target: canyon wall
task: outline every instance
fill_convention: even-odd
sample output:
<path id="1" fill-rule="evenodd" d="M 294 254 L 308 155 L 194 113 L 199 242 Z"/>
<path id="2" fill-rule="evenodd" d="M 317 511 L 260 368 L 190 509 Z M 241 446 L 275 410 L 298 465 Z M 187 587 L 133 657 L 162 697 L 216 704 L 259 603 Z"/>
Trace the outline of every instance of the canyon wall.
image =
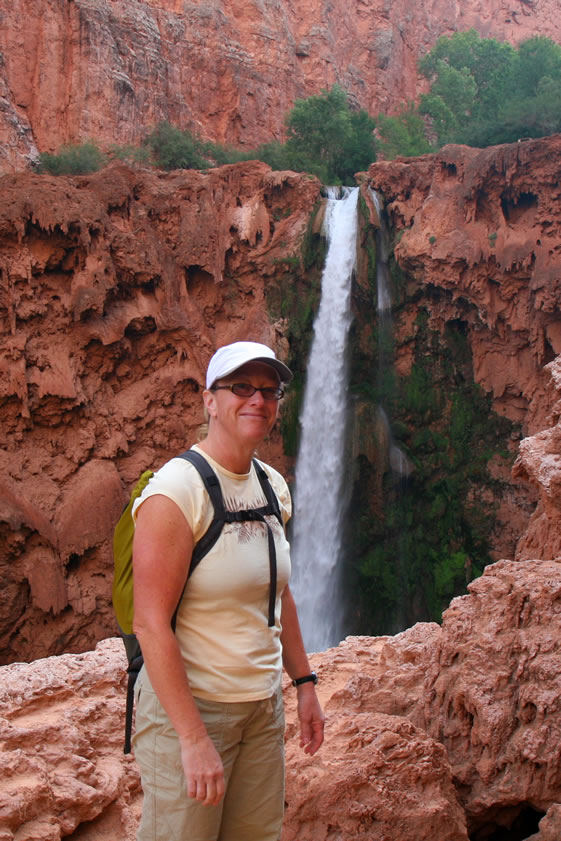
<path id="1" fill-rule="evenodd" d="M 524 435 L 532 434 L 546 426 L 551 412 L 550 373 L 546 366 L 561 353 L 561 326 L 558 315 L 561 298 L 561 221 L 557 213 L 561 196 L 561 135 L 480 150 L 462 146 L 447 146 L 435 155 L 373 164 L 369 172 L 369 184 L 383 194 L 390 223 L 396 238 L 395 259 L 409 278 L 416 278 L 420 285 L 419 304 L 429 306 L 432 327 L 441 332 L 446 321 L 462 321 L 468 328 L 475 379 L 492 398 L 495 411 L 522 425 Z M 404 312 L 396 317 L 396 329 L 402 338 L 397 366 L 406 374 L 413 361 L 409 350 L 414 333 Z"/>
<path id="2" fill-rule="evenodd" d="M 91 177 L 5 176 L 0 182 L 1 337 L 0 413 L 3 435 L 0 464 L 4 476 L 0 498 L 0 567 L 5 590 L 0 613 L 0 659 L 7 662 L 88 649 L 115 630 L 111 604 L 111 531 L 130 490 L 143 468 L 156 466 L 194 441 L 201 421 L 201 390 L 207 361 L 218 344 L 245 337 L 270 342 L 296 369 L 294 394 L 284 404 L 282 425 L 261 453 L 290 475 L 298 424 L 298 394 L 305 376 L 307 341 L 317 303 L 319 224 L 320 184 L 310 176 L 273 172 L 262 163 L 232 165 L 207 172 L 159 173 L 114 166 Z M 368 201 L 367 183 L 382 192 L 393 231 L 401 297 L 395 302 L 396 370 L 405 382 L 415 362 L 423 312 L 437 343 L 451 325 L 459 332 L 467 358 L 461 379 L 474 379 L 497 417 L 510 424 L 493 457 L 485 449 L 467 486 L 467 504 L 485 509 L 495 518 L 478 526 L 491 547 L 491 558 L 559 558 L 559 320 L 559 220 L 556 203 L 560 137 L 482 151 L 450 146 L 432 157 L 375 164 L 364 178 L 362 197 Z M 359 395 L 369 386 L 376 360 L 375 297 L 359 270 L 353 292 L 355 307 L 354 344 L 361 349 L 365 367 L 351 374 L 359 387 L 353 398 L 355 456 L 348 477 L 357 479 L 357 470 L 387 471 L 375 416 Z M 388 527 L 379 514 L 384 498 L 376 481 L 359 481 L 350 514 L 353 531 L 376 550 L 379 537 L 365 537 L 368 528 Z M 447 601 L 476 574 L 468 551 L 459 557 L 458 581 L 438 597 Z M 402 615 L 398 629 L 438 612 L 438 605 L 413 600 L 411 611 Z M 401 426 L 408 436 L 426 435 L 424 415 Z M 421 574 L 412 565 L 408 572 L 421 586 L 433 578 L 433 568 Z M 462 533 L 444 548 L 445 556 L 465 548 Z M 362 587 L 370 605 L 388 606 L 391 596 L 375 597 Z M 382 632 L 395 627 L 393 616 L 381 620 Z M 445 406 L 439 437 L 451 423 Z M 353 605 L 353 624 L 360 620 L 360 606 Z M 434 472 L 439 483 L 444 469 L 438 461 Z M 378 224 L 372 207 L 366 227 Z M 369 631 L 380 626 L 364 619 Z"/>
<path id="3" fill-rule="evenodd" d="M 163 119 L 199 133 L 206 139 L 247 147 L 282 137 L 284 116 L 297 98 L 308 97 L 339 82 L 354 103 L 375 114 L 380 110 L 389 114 L 423 89 L 416 70 L 418 59 L 430 49 L 440 35 L 475 28 L 481 35 L 515 43 L 540 33 L 561 43 L 561 25 L 555 0 L 471 0 L 462 4 L 448 0 L 424 0 L 413 5 L 405 0 L 362 0 L 354 5 L 341 0 L 314 0 L 304 5 L 287 0 L 231 0 L 200 3 L 175 0 L 0 0 L 0 172 L 24 168 L 42 152 L 54 152 L 63 144 L 95 139 L 103 145 L 138 143 L 147 130 Z"/>
<path id="4" fill-rule="evenodd" d="M 385 204 L 382 214 L 391 232 L 390 284 L 392 295 L 392 378 L 386 369 L 382 375 L 367 361 L 389 351 L 380 345 L 381 322 L 370 302 L 376 298 L 376 279 L 360 270 L 356 292 L 354 358 L 361 376 L 354 378 L 354 453 L 359 465 L 352 502 L 360 509 L 354 522 L 364 521 L 367 503 L 375 512 L 369 543 L 355 541 L 353 562 L 360 565 L 366 604 L 376 603 L 376 588 L 384 585 L 385 601 L 394 598 L 395 612 L 372 626 L 379 630 L 407 627 L 432 609 L 425 581 L 432 576 L 444 595 L 459 594 L 488 550 L 491 558 L 553 558 L 561 556 L 557 503 L 559 476 L 559 409 L 558 370 L 561 339 L 559 304 L 561 297 L 561 233 L 559 216 L 561 136 L 480 150 L 450 145 L 434 155 L 372 164 L 365 183 L 380 193 Z M 393 445 L 381 424 L 377 402 L 387 396 L 396 440 L 408 465 L 406 475 L 393 473 L 388 457 L 379 457 Z M 398 618 L 399 587 L 388 585 L 388 575 L 400 580 L 399 563 L 391 560 L 400 553 L 409 579 L 409 604 Z M 381 557 L 379 546 L 390 522 L 397 520 L 396 540 Z M 370 398 L 360 383 L 370 370 Z M 365 237 L 362 251 L 382 247 Z M 491 540 L 485 550 L 479 539 L 485 531 Z M 423 500 L 427 503 L 418 517 L 414 512 Z M 445 559 L 455 557 L 456 569 Z"/>
<path id="5" fill-rule="evenodd" d="M 0 662 L 89 649 L 115 629 L 110 602 L 112 567 L 111 532 L 132 487 L 145 467 L 155 467 L 194 443 L 202 419 L 202 391 L 207 362 L 217 346 L 239 339 L 265 341 L 286 358 L 289 353 L 287 317 L 272 318 L 276 299 L 286 301 L 295 290 L 308 222 L 319 195 L 319 183 L 311 177 L 271 171 L 264 163 L 225 167 L 204 173 L 185 171 L 170 175 L 112 167 L 90 178 L 71 179 L 29 175 L 7 176 L 0 180 L 0 422 L 2 427 L 0 513 L 0 573 L 4 587 L 0 615 Z M 278 430 L 259 454 L 286 469 Z"/>

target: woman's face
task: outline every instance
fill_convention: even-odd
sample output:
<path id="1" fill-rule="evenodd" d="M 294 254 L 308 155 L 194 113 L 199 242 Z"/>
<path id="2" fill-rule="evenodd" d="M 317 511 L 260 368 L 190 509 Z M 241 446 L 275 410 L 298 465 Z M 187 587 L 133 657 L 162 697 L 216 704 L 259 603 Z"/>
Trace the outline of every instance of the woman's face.
<path id="1" fill-rule="evenodd" d="M 263 440 L 271 430 L 278 415 L 279 401 L 265 399 L 261 391 L 257 391 L 250 397 L 239 397 L 227 388 L 220 388 L 215 391 L 204 391 L 205 406 L 209 414 L 211 426 L 215 424 L 231 436 L 255 445 Z M 257 362 L 250 362 L 216 382 L 216 386 L 225 386 L 237 383 L 246 383 L 258 388 L 270 387 L 277 388 L 280 384 L 278 376 L 273 368 L 265 363 Z"/>

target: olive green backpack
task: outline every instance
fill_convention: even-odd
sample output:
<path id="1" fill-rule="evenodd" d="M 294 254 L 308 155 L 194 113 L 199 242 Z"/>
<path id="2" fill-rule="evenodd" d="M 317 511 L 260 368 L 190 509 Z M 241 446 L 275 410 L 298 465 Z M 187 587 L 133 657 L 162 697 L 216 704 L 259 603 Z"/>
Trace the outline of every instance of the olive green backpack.
<path id="1" fill-rule="evenodd" d="M 124 643 L 128 660 L 128 676 L 124 752 L 130 754 L 135 680 L 144 662 L 140 646 L 133 630 L 134 609 L 132 552 L 134 533 L 132 510 L 135 500 L 140 496 L 154 474 L 152 470 L 145 470 L 137 482 L 114 530 L 113 541 L 114 573 L 112 595 L 113 606 L 120 634 Z M 257 460 L 252 460 L 268 505 L 259 508 L 232 512 L 225 509 L 220 483 L 213 469 L 204 457 L 195 450 L 188 450 L 179 456 L 192 464 L 199 472 L 214 508 L 214 517 L 207 531 L 194 547 L 185 586 L 197 566 L 217 541 L 225 524 L 252 520 L 263 522 L 267 528 L 269 555 L 270 579 L 268 614 L 268 623 L 270 627 L 274 626 L 277 570 L 276 565 L 276 552 L 273 533 L 265 518 L 269 514 L 276 516 L 281 525 L 283 524 L 278 500 L 265 470 Z M 183 596 L 184 588 L 171 622 L 174 631 L 178 609 Z"/>

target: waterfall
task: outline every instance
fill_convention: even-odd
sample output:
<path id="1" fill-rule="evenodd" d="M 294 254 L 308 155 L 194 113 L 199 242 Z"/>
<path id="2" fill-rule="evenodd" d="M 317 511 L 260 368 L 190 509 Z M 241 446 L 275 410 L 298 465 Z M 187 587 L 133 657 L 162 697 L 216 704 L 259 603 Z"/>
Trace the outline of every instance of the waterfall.
<path id="1" fill-rule="evenodd" d="M 345 488 L 349 480 L 349 472 L 345 464 L 345 432 L 347 409 L 346 339 L 351 320 L 350 304 L 352 275 L 356 260 L 358 188 L 343 188 L 343 197 L 338 200 L 329 192 L 324 225 L 328 241 L 328 249 L 322 280 L 321 302 L 314 326 L 314 336 L 307 372 L 307 381 L 301 417 L 301 439 L 296 468 L 294 529 L 292 535 L 293 574 L 291 585 L 299 611 L 305 645 L 308 651 L 319 651 L 340 641 L 342 633 L 342 603 L 338 565 L 341 554 Z"/>

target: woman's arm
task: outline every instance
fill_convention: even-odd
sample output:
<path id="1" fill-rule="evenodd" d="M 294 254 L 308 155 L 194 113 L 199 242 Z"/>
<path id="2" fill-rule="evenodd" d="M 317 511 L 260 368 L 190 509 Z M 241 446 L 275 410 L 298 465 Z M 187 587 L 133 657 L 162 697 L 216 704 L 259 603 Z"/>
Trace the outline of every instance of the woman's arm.
<path id="1" fill-rule="evenodd" d="M 192 532 L 179 507 L 170 499 L 162 495 L 155 495 L 148 498 L 138 509 L 133 549 L 134 603 L 134 630 L 141 647 L 145 665 L 153 688 L 179 737 L 188 796 L 197 799 L 205 805 L 217 805 L 224 793 L 224 773 L 221 759 L 208 735 L 190 690 L 177 639 L 171 627 L 171 621 L 182 594 L 188 571 L 193 548 Z"/>
<path id="2" fill-rule="evenodd" d="M 295 603 L 288 585 L 282 594 L 281 622 L 282 626 L 281 641 L 283 649 L 283 663 L 286 671 L 292 679 L 302 677 L 310 673 L 310 666 L 303 642 Z M 296 687 L 298 695 L 298 715 L 300 723 L 300 744 L 306 752 L 312 755 L 318 750 L 323 741 L 325 719 L 318 700 L 313 682 L 307 682 Z"/>

